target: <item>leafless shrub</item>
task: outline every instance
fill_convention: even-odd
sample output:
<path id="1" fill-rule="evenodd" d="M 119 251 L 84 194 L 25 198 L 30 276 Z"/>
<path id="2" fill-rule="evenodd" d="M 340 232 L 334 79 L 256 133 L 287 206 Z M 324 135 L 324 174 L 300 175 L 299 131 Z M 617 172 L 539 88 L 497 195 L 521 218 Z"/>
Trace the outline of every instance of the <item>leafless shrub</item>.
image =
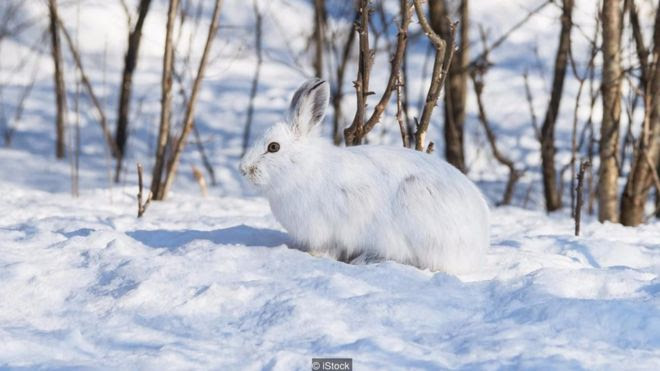
<path id="1" fill-rule="evenodd" d="M 356 10 L 351 27 L 345 38 L 341 51 L 341 55 L 335 47 L 333 50 L 337 63 L 335 71 L 335 79 L 334 88 L 331 95 L 331 102 L 333 109 L 333 141 L 335 145 L 340 145 L 342 138 L 342 134 L 341 130 L 343 126 L 342 103 L 344 93 L 343 88 L 343 84 L 345 77 L 346 68 L 349 62 L 355 39 L 354 24 L 358 21 L 360 12 Z M 337 43 L 338 36 L 335 32 L 329 41 L 334 45 Z"/>
<path id="2" fill-rule="evenodd" d="M 455 49 L 454 36 L 456 28 L 456 24 L 451 24 L 450 38 L 447 40 L 442 39 L 431 27 L 426 19 L 422 5 L 420 0 L 414 0 L 414 6 L 421 26 L 424 32 L 435 48 L 435 54 L 431 82 L 428 90 L 420 119 L 416 126 L 415 139 L 415 149 L 419 151 L 425 150 L 425 139 L 428 129 L 432 112 L 436 105 L 442 88 L 445 84 L 445 82 Z"/>
<path id="3" fill-rule="evenodd" d="M 366 111 L 367 96 L 374 94 L 369 91 L 369 78 L 374 58 L 375 50 L 369 47 L 369 0 L 360 0 L 360 20 L 358 24 L 359 43 L 360 47 L 359 56 L 358 75 L 354 85 L 356 90 L 357 104 L 357 110 L 352 125 L 344 130 L 345 141 L 347 145 L 356 145 L 361 144 L 363 139 L 380 120 L 383 113 L 390 100 L 392 93 L 396 88 L 398 72 L 401 68 L 407 41 L 407 32 L 412 13 L 411 5 L 406 2 L 401 2 L 401 18 L 398 32 L 395 52 L 391 60 L 391 69 L 386 87 L 371 116 L 367 120 Z"/>
<path id="4" fill-rule="evenodd" d="M 165 43 L 161 84 L 161 105 L 160 122 L 157 143 L 155 159 L 152 175 L 151 192 L 156 200 L 162 199 L 162 186 L 161 179 L 165 164 L 166 149 L 170 138 L 170 128 L 172 96 L 172 73 L 174 50 L 173 45 L 172 34 L 179 0 L 170 0 L 169 3 L 166 30 Z"/>
<path id="5" fill-rule="evenodd" d="M 79 73 L 82 84 L 85 88 L 90 99 L 96 110 L 99 117 L 99 123 L 111 153 L 114 157 L 118 156 L 119 151 L 116 144 L 109 131 L 105 112 L 95 93 L 92 85 L 85 71 L 79 51 L 70 34 L 61 19 L 62 18 L 58 18 L 58 22 L 59 28 L 64 36 Z"/>
<path id="6" fill-rule="evenodd" d="M 165 163 L 164 156 L 167 139 L 162 140 L 162 158 L 157 157 L 156 162 L 161 166 L 167 165 L 165 179 L 161 181 L 162 167 L 156 175 L 156 167 L 152 181 L 152 190 L 155 200 L 163 200 L 171 187 L 174 179 L 181 155 L 185 146 L 187 137 L 193 126 L 195 106 L 207 66 L 212 42 L 218 31 L 221 5 L 222 0 L 216 0 L 203 52 L 193 84 L 190 97 L 187 103 L 181 132 L 173 141 L 172 152 Z M 176 4 L 179 0 L 171 0 L 168 15 L 168 22 L 166 34 L 166 50 L 164 60 L 163 83 L 163 97 L 167 104 L 163 104 L 163 111 L 168 110 L 162 114 L 161 125 L 159 137 L 167 138 L 169 134 L 169 103 L 171 99 L 172 71 L 172 58 L 173 52 L 171 42 L 171 36 L 173 21 L 176 14 Z"/>
<path id="7" fill-rule="evenodd" d="M 257 0 L 253 0 L 253 10 L 255 18 L 255 51 L 257 60 L 250 90 L 249 102 L 244 129 L 242 152 L 241 157 L 244 156 L 248 148 L 254 109 L 254 101 L 258 87 L 261 68 L 263 62 L 262 51 L 262 15 Z M 319 66 L 315 67 L 322 69 L 322 40 L 317 40 L 318 45 L 317 47 L 317 55 Z M 320 33 L 317 37 L 322 38 L 323 27 L 317 25 L 318 29 L 314 32 Z M 316 0 L 315 4 L 322 3 L 324 1 Z M 316 22 L 322 22 L 322 20 L 317 19 Z"/>

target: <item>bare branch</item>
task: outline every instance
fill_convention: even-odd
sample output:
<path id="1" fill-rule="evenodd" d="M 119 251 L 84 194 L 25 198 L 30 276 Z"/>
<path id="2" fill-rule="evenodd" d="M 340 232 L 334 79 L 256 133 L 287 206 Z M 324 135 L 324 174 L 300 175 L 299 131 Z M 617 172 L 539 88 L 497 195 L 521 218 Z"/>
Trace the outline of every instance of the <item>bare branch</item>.
<path id="1" fill-rule="evenodd" d="M 64 138 L 65 134 L 67 105 L 66 102 L 66 90 L 64 81 L 63 68 L 61 49 L 58 25 L 58 12 L 56 0 L 49 0 L 48 5 L 50 17 L 50 22 L 49 26 L 51 37 L 51 53 L 54 64 L 54 81 L 56 97 L 56 158 L 65 158 L 65 142 Z"/>
<path id="2" fill-rule="evenodd" d="M 539 129 L 537 116 L 534 107 L 533 102 L 533 98 L 528 79 L 528 72 L 526 69 L 523 73 L 524 82 L 526 98 L 528 106 L 530 113 L 532 126 L 534 130 L 536 138 L 540 141 L 541 135 L 540 129 Z"/>
<path id="3" fill-rule="evenodd" d="M 575 206 L 574 214 L 575 222 L 575 236 L 579 236 L 580 231 L 581 215 L 581 211 L 583 204 L 583 184 L 585 172 L 591 164 L 588 160 L 581 162 L 579 171 L 577 177 L 577 188 L 576 186 L 577 200 Z"/>
<path id="4" fill-rule="evenodd" d="M 35 60 L 30 76 L 31 76 L 29 83 L 23 87 L 16 105 L 16 108 L 12 120 L 7 124 L 3 133 L 4 141 L 4 146 L 10 146 L 15 132 L 21 120 L 24 110 L 26 101 L 33 89 L 38 75 L 38 69 L 42 66 Z M 62 138 L 62 144 L 64 144 L 64 138 Z M 64 131 L 62 131 L 62 136 L 64 136 Z"/>
<path id="5" fill-rule="evenodd" d="M 159 199 L 164 199 L 173 182 L 181 155 L 185 146 L 185 142 L 188 134 L 192 128 L 194 117 L 195 106 L 206 68 L 212 42 L 217 32 L 219 24 L 220 11 L 222 0 L 216 0 L 211 22 L 198 70 L 197 75 L 193 83 L 191 96 L 187 106 L 184 118 L 184 125 L 182 131 L 175 144 L 172 155 L 169 161 L 165 181 Z"/>
<path id="6" fill-rule="evenodd" d="M 217 182 L 215 177 L 215 173 L 212 165 L 206 153 L 206 151 L 199 132 L 198 126 L 196 120 L 193 123 L 193 133 L 195 137 L 195 144 L 200 155 L 203 164 L 211 179 L 211 183 L 214 187 Z M 179 87 L 178 92 L 182 99 L 183 105 L 187 106 L 189 99 L 186 93 L 184 86 L 184 79 L 181 73 L 179 73 L 173 65 L 172 73 L 174 77 L 177 81 Z"/>
<path id="7" fill-rule="evenodd" d="M 336 68 L 336 75 L 335 90 L 332 99 L 332 103 L 334 111 L 333 122 L 333 140 L 336 146 L 341 143 L 340 124 L 342 117 L 342 109 L 341 104 L 344 94 L 342 89 L 344 80 L 345 72 L 354 42 L 355 38 L 354 24 L 359 20 L 360 15 L 359 11 L 356 11 L 353 23 L 349 32 L 341 54 L 341 59 Z"/>
<path id="8" fill-rule="evenodd" d="M 391 95 L 397 84 L 397 77 L 401 69 L 407 42 L 407 33 L 412 14 L 411 7 L 407 2 L 403 2 L 401 8 L 401 22 L 397 37 L 396 49 L 391 61 L 391 67 L 390 74 L 387 85 L 380 100 L 375 107 L 374 112 L 366 123 L 365 126 L 363 135 L 369 132 L 379 121 L 391 97 Z"/>
<path id="9" fill-rule="evenodd" d="M 248 147 L 253 116 L 254 108 L 254 100 L 257 92 L 261 67 L 263 61 L 262 56 L 262 15 L 258 5 L 258 0 L 253 0 L 253 9 L 255 17 L 255 48 L 257 60 L 254 74 L 251 85 L 249 101 L 243 138 L 243 145 L 241 157 L 245 155 Z M 320 0 L 316 0 L 317 4 Z M 318 32 L 322 32 L 319 28 Z"/>
<path id="10" fill-rule="evenodd" d="M 326 19 L 325 0 L 314 0 L 315 15 L 313 36 L 314 42 L 314 68 L 316 77 L 323 78 L 323 67 L 325 39 Z M 260 20 L 261 14 L 259 13 L 257 20 L 258 21 L 257 28 L 257 33 L 260 33 Z M 253 1 L 253 8 L 255 9 L 255 13 L 258 13 L 258 5 Z"/>
<path id="11" fill-rule="evenodd" d="M 120 0 L 120 3 L 125 14 L 127 22 L 127 28 L 129 31 L 129 33 L 133 23 L 132 18 L 132 14 L 126 1 L 127 0 Z"/>
<path id="12" fill-rule="evenodd" d="M 509 176 L 502 199 L 497 205 L 509 205 L 512 199 L 516 183 L 522 176 L 524 172 L 516 170 L 514 162 L 506 156 L 498 149 L 496 135 L 492 129 L 486 114 L 482 99 L 482 93 L 484 85 L 483 78 L 483 72 L 477 72 L 475 69 L 471 74 L 477 102 L 479 114 L 479 120 L 485 132 L 493 154 L 497 161 L 506 166 L 509 170 Z"/>
<path id="13" fill-rule="evenodd" d="M 207 185 L 204 177 L 202 172 L 196 167 L 192 164 L 192 170 L 193 176 L 197 182 L 200 187 L 201 192 L 203 197 L 207 197 L 208 195 Z"/>
<path id="14" fill-rule="evenodd" d="M 504 43 L 513 32 L 520 28 L 529 21 L 532 17 L 538 13 L 548 5 L 554 2 L 554 0 L 547 0 L 531 11 L 527 15 L 508 30 L 501 35 L 496 41 L 491 44 L 489 48 L 477 56 L 469 63 L 468 68 L 472 68 L 476 65 L 482 62 L 489 53 Z"/>
<path id="15" fill-rule="evenodd" d="M 172 93 L 171 95 L 172 83 L 172 71 L 174 50 L 172 40 L 173 29 L 179 0 L 170 0 L 169 4 L 166 31 L 161 84 L 161 110 L 159 131 L 157 144 L 155 161 L 152 178 L 151 191 L 155 200 L 163 200 L 163 193 L 161 179 L 165 164 L 165 154 L 169 139 Z"/>
<path id="16" fill-rule="evenodd" d="M 597 19 L 594 34 L 590 44 L 591 44 L 589 59 L 583 75 L 579 74 L 573 54 L 572 50 L 569 49 L 569 58 L 572 71 L 575 78 L 579 82 L 573 113 L 573 123 L 571 137 L 571 156 L 569 164 L 571 172 L 571 209 L 573 213 L 575 210 L 575 194 L 576 190 L 575 183 L 575 169 L 577 158 L 577 154 L 582 144 L 582 140 L 578 145 L 577 140 L 578 115 L 582 93 L 585 82 L 594 66 L 595 59 L 598 53 L 598 48 L 596 42 L 599 32 L 599 19 Z M 562 175 L 559 179 L 563 179 Z"/>
<path id="17" fill-rule="evenodd" d="M 425 33 L 435 47 L 436 50 L 431 81 L 420 120 L 419 120 L 415 134 L 415 148 L 419 151 L 423 151 L 425 147 L 424 143 L 426 134 L 429 126 L 432 113 L 436 105 L 442 88 L 445 84 L 445 81 L 455 48 L 454 37 L 456 28 L 456 24 L 451 24 L 449 47 L 447 47 L 447 42 L 441 39 L 431 28 L 425 17 L 420 0 L 414 0 L 415 9 L 421 25 Z"/>
<path id="18" fill-rule="evenodd" d="M 409 148 L 409 134 L 407 130 L 407 124 L 404 112 L 404 108 L 403 104 L 404 94 L 403 90 L 404 84 L 402 69 L 398 69 L 397 73 L 396 92 L 397 111 L 396 115 L 401 135 L 403 147 Z"/>
<path id="19" fill-rule="evenodd" d="M 115 174 L 115 182 L 119 182 L 123 159 L 125 155 L 125 148 L 128 137 L 129 116 L 133 82 L 133 75 L 137 66 L 139 49 L 141 40 L 143 26 L 150 7 L 151 0 L 140 0 L 138 10 L 138 18 L 135 26 L 131 28 L 132 23 L 131 14 L 127 7 L 124 0 L 121 0 L 128 18 L 129 26 L 127 48 L 124 58 L 124 62 L 118 108 L 118 113 L 115 137 L 115 141 L 119 154 L 116 165 Z"/>
<path id="20" fill-rule="evenodd" d="M 148 193 L 147 198 L 144 203 L 142 202 L 143 196 L 143 170 L 142 166 L 139 162 L 137 165 L 138 179 L 138 195 L 137 193 L 138 211 L 137 216 L 139 219 L 143 215 L 150 203 L 152 198 L 152 193 L 150 192 Z"/>
<path id="21" fill-rule="evenodd" d="M 629 16 L 637 54 L 640 65 L 640 86 L 645 87 L 649 78 L 648 61 L 649 51 L 646 46 L 641 28 L 637 7 L 636 6 L 634 0 L 626 0 L 625 8 L 626 6 L 628 8 Z"/>
<path id="22" fill-rule="evenodd" d="M 421 0 L 414 0 L 414 5 L 418 19 L 423 31 L 435 47 L 439 50 L 444 50 L 446 43 L 432 28 L 425 16 L 423 8 L 421 4 Z"/>
<path id="23" fill-rule="evenodd" d="M 369 31 L 368 27 L 369 9 L 369 0 L 360 0 L 360 19 L 356 26 L 359 37 L 359 55 L 357 79 L 353 82 L 356 92 L 357 108 L 352 125 L 344 130 L 344 134 L 346 145 L 353 145 L 360 144 L 363 137 L 363 130 L 365 121 L 367 96 L 369 95 L 369 79 L 371 67 L 373 63 L 374 51 L 369 48 Z"/>
<path id="24" fill-rule="evenodd" d="M 60 29 L 65 37 L 70 50 L 81 76 L 81 81 L 98 113 L 100 126 L 112 155 L 116 157 L 120 154 L 117 146 L 109 131 L 106 117 L 103 108 L 94 91 L 91 83 L 85 72 L 80 55 L 69 33 L 59 17 L 57 19 Z"/>

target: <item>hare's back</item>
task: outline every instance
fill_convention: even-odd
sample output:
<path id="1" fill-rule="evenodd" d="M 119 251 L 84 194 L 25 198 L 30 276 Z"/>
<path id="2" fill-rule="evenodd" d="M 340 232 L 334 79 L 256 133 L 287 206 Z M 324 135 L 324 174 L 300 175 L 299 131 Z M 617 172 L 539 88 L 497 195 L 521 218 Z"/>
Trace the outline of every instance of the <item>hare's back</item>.
<path id="1" fill-rule="evenodd" d="M 385 180 L 382 185 L 390 190 L 389 194 L 395 219 L 404 219 L 418 226 L 426 224 L 428 228 L 448 233 L 456 233 L 460 231 L 467 234 L 488 235 L 489 213 L 487 204 L 477 186 L 455 167 L 434 155 L 403 148 L 387 146 L 361 146 L 360 150 L 370 164 L 377 167 Z"/>
<path id="2" fill-rule="evenodd" d="M 372 167 L 381 175 L 381 179 L 396 188 L 405 183 L 415 179 L 425 182 L 427 186 L 445 192 L 447 196 L 468 194 L 481 198 L 480 192 L 476 187 L 466 176 L 453 166 L 435 155 L 401 147 L 389 146 L 352 146 L 349 150 L 359 155 L 362 159 L 366 168 Z"/>

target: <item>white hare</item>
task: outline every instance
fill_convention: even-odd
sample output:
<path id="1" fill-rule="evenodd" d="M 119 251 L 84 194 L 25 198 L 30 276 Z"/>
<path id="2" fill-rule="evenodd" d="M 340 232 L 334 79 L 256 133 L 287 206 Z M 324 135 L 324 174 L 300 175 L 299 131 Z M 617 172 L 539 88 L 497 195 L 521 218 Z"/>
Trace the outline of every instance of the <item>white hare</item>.
<path id="1" fill-rule="evenodd" d="M 475 271 L 481 267 L 485 251 L 489 245 L 489 208 L 478 188 L 458 170 L 436 156 L 400 147 L 368 145 L 343 148 L 332 145 L 329 140 L 320 137 L 318 130 L 328 104 L 329 88 L 325 80 L 313 79 L 304 83 L 295 93 L 290 104 L 288 123 L 277 123 L 247 152 L 240 164 L 241 173 L 253 183 L 269 201 L 274 216 L 288 232 L 299 248 L 316 255 L 325 255 L 346 262 L 359 263 L 388 260 L 452 274 Z"/>

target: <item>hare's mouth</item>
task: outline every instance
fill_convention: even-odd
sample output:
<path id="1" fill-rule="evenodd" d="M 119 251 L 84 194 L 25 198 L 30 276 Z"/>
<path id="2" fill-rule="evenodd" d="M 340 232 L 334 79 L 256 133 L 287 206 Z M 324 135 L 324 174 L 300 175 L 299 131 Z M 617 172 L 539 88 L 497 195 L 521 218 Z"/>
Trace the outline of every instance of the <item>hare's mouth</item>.
<path id="1" fill-rule="evenodd" d="M 255 185 L 260 185 L 261 183 L 261 175 L 259 171 L 256 167 L 257 166 L 244 166 L 246 167 L 241 167 L 240 170 L 241 174 L 249 180 L 247 181 L 249 181 Z"/>

